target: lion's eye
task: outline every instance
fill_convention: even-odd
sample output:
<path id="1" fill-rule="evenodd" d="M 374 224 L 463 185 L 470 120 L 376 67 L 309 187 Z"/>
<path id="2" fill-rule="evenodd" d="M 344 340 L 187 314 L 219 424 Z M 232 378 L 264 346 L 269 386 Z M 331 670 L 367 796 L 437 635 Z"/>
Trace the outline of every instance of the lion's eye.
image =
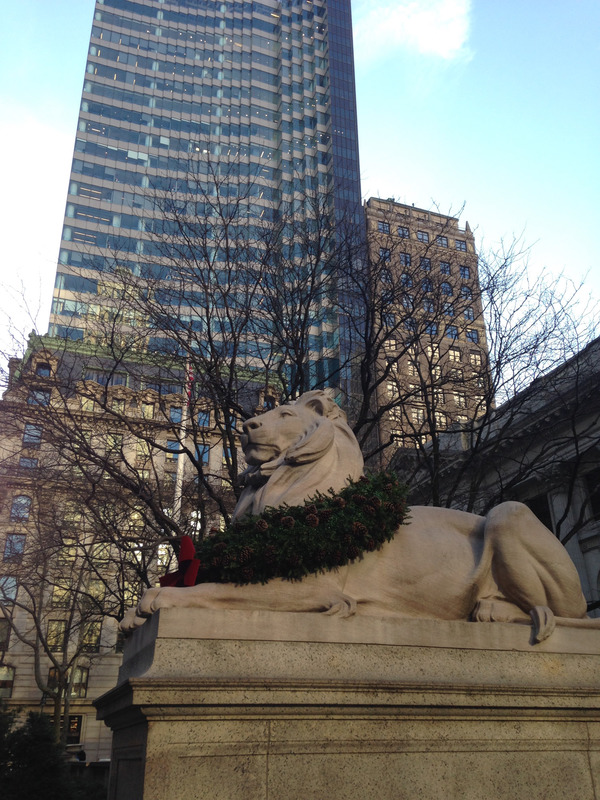
<path id="1" fill-rule="evenodd" d="M 294 416 L 294 413 L 290 410 L 286 409 L 282 409 L 280 413 L 281 416 Z"/>

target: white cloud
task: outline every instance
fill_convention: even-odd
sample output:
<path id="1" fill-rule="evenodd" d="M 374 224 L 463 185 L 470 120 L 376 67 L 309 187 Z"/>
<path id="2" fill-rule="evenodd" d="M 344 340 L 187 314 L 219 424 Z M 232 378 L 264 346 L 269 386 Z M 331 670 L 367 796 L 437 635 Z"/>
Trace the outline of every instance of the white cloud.
<path id="1" fill-rule="evenodd" d="M 358 0 L 353 6 L 355 48 L 357 60 L 362 62 L 378 60 L 401 48 L 426 56 L 432 56 L 448 61 L 470 57 L 468 42 L 470 24 L 471 0 Z"/>
<path id="2" fill-rule="evenodd" d="M 7 191 L 0 195 L 0 235 L 3 245 L 0 261 L 0 355 L 12 348 L 10 329 L 16 329 L 26 334 L 36 325 L 43 333 L 47 327 L 50 303 L 58 254 L 73 147 L 73 130 L 60 120 L 53 124 L 17 105 L 6 103 L 0 110 L 0 120 L 5 146 L 0 154 L 0 173 Z"/>

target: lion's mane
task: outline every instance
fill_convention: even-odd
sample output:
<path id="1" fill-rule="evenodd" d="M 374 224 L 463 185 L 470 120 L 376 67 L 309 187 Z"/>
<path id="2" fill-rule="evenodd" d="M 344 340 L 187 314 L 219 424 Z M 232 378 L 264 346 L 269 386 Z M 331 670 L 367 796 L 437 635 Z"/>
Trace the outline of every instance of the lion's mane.
<path id="1" fill-rule="evenodd" d="M 267 507 L 279 507 L 283 505 L 300 505 L 317 492 L 325 493 L 332 489 L 337 493 L 351 480 L 356 481 L 363 473 L 363 458 L 357 441 L 347 423 L 345 414 L 324 390 L 316 390 L 304 394 L 290 406 L 302 412 L 307 419 L 307 424 L 303 435 L 275 460 L 248 468 L 242 475 L 244 487 L 232 519 L 238 519 L 244 516 L 261 514 Z M 269 425 L 269 415 L 273 412 L 268 412 L 260 417 L 262 425 Z"/>

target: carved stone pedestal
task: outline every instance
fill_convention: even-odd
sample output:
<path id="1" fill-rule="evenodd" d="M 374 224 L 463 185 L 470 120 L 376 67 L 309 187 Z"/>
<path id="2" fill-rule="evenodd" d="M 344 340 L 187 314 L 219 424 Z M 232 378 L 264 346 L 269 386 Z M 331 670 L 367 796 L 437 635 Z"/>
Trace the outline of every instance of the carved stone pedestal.
<path id="1" fill-rule="evenodd" d="M 530 627 L 518 625 L 367 618 L 337 619 L 314 614 L 176 609 L 160 611 L 128 640 L 119 685 L 96 702 L 98 714 L 114 731 L 109 800 L 484 800 L 589 800 L 600 798 L 600 631 L 559 629 L 545 643 L 530 645 Z"/>

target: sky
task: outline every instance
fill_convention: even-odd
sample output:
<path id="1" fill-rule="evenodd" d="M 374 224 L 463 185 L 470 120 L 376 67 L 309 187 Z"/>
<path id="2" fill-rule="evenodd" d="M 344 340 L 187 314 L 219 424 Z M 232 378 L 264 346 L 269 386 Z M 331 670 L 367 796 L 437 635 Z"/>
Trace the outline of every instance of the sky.
<path id="1" fill-rule="evenodd" d="M 517 235 L 529 249 L 529 269 L 584 280 L 591 293 L 600 297 L 600 271 L 595 246 L 600 186 L 600 0 L 353 0 L 360 157 L 363 195 L 383 197 L 461 215 L 461 222 L 469 221 L 480 247 L 488 249 Z M 94 0 L 3 0 L 0 40 L 0 173 L 3 189 L 0 196 L 0 352 L 11 348 L 8 332 L 11 322 L 20 330 L 46 331 L 94 5 Z"/>

